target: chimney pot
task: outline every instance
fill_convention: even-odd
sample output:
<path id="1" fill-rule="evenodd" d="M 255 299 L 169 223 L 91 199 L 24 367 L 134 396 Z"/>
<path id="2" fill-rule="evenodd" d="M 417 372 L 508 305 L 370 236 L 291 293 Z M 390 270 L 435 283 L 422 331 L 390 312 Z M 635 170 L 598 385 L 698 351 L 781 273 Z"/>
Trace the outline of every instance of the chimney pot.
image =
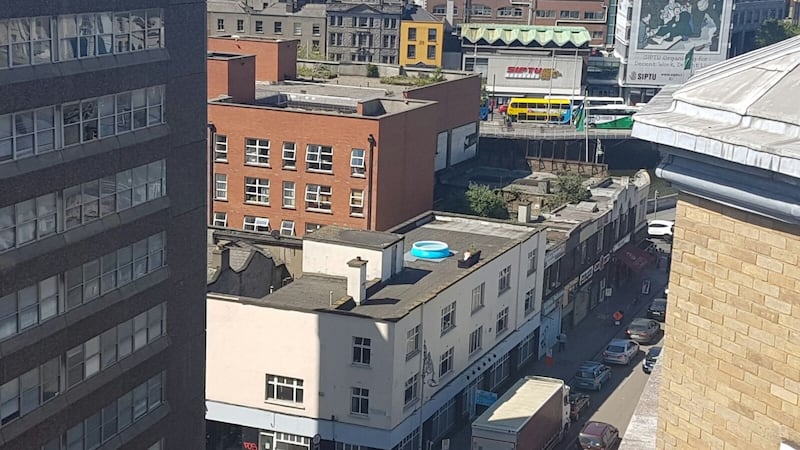
<path id="1" fill-rule="evenodd" d="M 347 274 L 347 294 L 352 297 L 356 305 L 361 305 L 366 299 L 366 271 L 368 261 L 364 260 L 358 255 L 355 259 L 351 260 L 347 263 L 348 267 Z"/>

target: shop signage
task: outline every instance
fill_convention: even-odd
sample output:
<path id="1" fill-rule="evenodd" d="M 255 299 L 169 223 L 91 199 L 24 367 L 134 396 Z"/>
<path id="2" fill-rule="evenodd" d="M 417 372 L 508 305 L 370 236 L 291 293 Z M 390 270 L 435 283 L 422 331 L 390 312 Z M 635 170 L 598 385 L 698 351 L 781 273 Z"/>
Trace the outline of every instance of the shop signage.
<path id="1" fill-rule="evenodd" d="M 604 266 L 609 263 L 611 256 L 610 252 L 609 254 L 604 255 L 602 258 L 602 265 Z"/>
<path id="2" fill-rule="evenodd" d="M 555 247 L 547 250 L 545 256 L 545 268 L 546 268 L 552 265 L 562 257 L 565 253 L 565 245 L 562 241 L 562 243 Z"/>
<path id="3" fill-rule="evenodd" d="M 560 72 L 554 68 L 533 67 L 517 66 L 507 66 L 505 78 L 518 79 L 549 80 L 558 78 L 562 76 Z"/>
<path id="4" fill-rule="evenodd" d="M 581 286 L 587 282 L 591 279 L 594 272 L 594 268 L 590 266 L 582 273 L 581 274 L 579 278 L 579 285 L 582 285 Z"/>
<path id="5" fill-rule="evenodd" d="M 600 259 L 599 261 L 595 263 L 593 267 L 594 271 L 595 272 L 599 272 L 602 268 L 602 263 Z"/>
<path id="6" fill-rule="evenodd" d="M 613 246 L 612 251 L 613 252 L 615 252 L 621 248 L 630 241 L 630 234 L 627 234 L 627 235 Z"/>
<path id="7" fill-rule="evenodd" d="M 498 394 L 488 391 L 480 390 L 476 390 L 476 404 L 482 406 L 490 406 L 497 400 Z"/>

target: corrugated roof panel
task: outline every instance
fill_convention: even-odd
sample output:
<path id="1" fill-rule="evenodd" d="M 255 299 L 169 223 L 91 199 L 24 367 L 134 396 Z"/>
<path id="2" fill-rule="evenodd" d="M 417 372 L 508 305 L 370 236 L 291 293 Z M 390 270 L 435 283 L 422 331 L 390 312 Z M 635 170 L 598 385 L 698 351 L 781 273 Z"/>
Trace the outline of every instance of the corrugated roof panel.
<path id="1" fill-rule="evenodd" d="M 554 44 L 560 47 L 588 47 L 591 37 L 588 31 L 582 27 L 554 27 L 496 24 L 475 24 L 462 27 L 462 38 L 471 43 L 476 43 L 482 40 L 490 44 L 498 42 L 508 46 L 516 43 L 533 47 L 543 47 Z"/>

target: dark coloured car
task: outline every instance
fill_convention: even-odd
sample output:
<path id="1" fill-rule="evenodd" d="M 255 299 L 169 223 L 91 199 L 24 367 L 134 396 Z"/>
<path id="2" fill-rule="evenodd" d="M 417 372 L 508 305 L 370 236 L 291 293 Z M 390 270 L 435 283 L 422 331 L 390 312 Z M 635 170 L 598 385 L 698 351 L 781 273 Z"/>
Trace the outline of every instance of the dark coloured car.
<path id="1" fill-rule="evenodd" d="M 580 420 L 580 415 L 581 411 L 590 407 L 590 397 L 588 394 L 578 393 L 572 393 L 569 395 L 570 409 L 570 418 L 572 422 L 576 422 Z"/>
<path id="2" fill-rule="evenodd" d="M 657 298 L 659 299 L 654 299 L 648 308 L 647 314 L 647 318 L 657 320 L 662 322 L 665 320 L 667 304 L 667 298 Z"/>
<path id="3" fill-rule="evenodd" d="M 612 425 L 606 423 L 593 421 L 587 423 L 580 432 L 578 440 L 578 448 L 588 450 L 607 450 L 613 448 L 619 439 L 619 432 L 617 428 Z"/>
<path id="4" fill-rule="evenodd" d="M 658 340 L 660 333 L 660 326 L 658 322 L 652 319 L 636 318 L 629 325 L 626 331 L 627 336 L 631 339 L 639 343 L 648 344 L 652 343 Z"/>
<path id="5" fill-rule="evenodd" d="M 648 374 L 652 372 L 653 368 L 662 354 L 662 347 L 655 346 L 655 347 L 650 348 L 643 362 L 643 371 Z"/>
<path id="6" fill-rule="evenodd" d="M 595 361 L 587 361 L 582 363 L 577 372 L 573 383 L 576 388 L 601 391 L 603 383 L 607 381 L 611 378 L 611 367 Z"/>

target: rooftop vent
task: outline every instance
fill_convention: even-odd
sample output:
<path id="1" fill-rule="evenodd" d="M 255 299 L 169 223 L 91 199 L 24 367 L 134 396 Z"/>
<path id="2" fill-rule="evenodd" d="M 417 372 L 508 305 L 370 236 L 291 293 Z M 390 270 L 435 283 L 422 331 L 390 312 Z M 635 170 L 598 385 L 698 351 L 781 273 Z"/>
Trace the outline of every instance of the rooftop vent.
<path id="1" fill-rule="evenodd" d="M 425 259 L 438 259 L 450 257 L 451 253 L 449 247 L 446 243 L 438 241 L 419 241 L 412 244 L 411 255 L 418 258 Z"/>

